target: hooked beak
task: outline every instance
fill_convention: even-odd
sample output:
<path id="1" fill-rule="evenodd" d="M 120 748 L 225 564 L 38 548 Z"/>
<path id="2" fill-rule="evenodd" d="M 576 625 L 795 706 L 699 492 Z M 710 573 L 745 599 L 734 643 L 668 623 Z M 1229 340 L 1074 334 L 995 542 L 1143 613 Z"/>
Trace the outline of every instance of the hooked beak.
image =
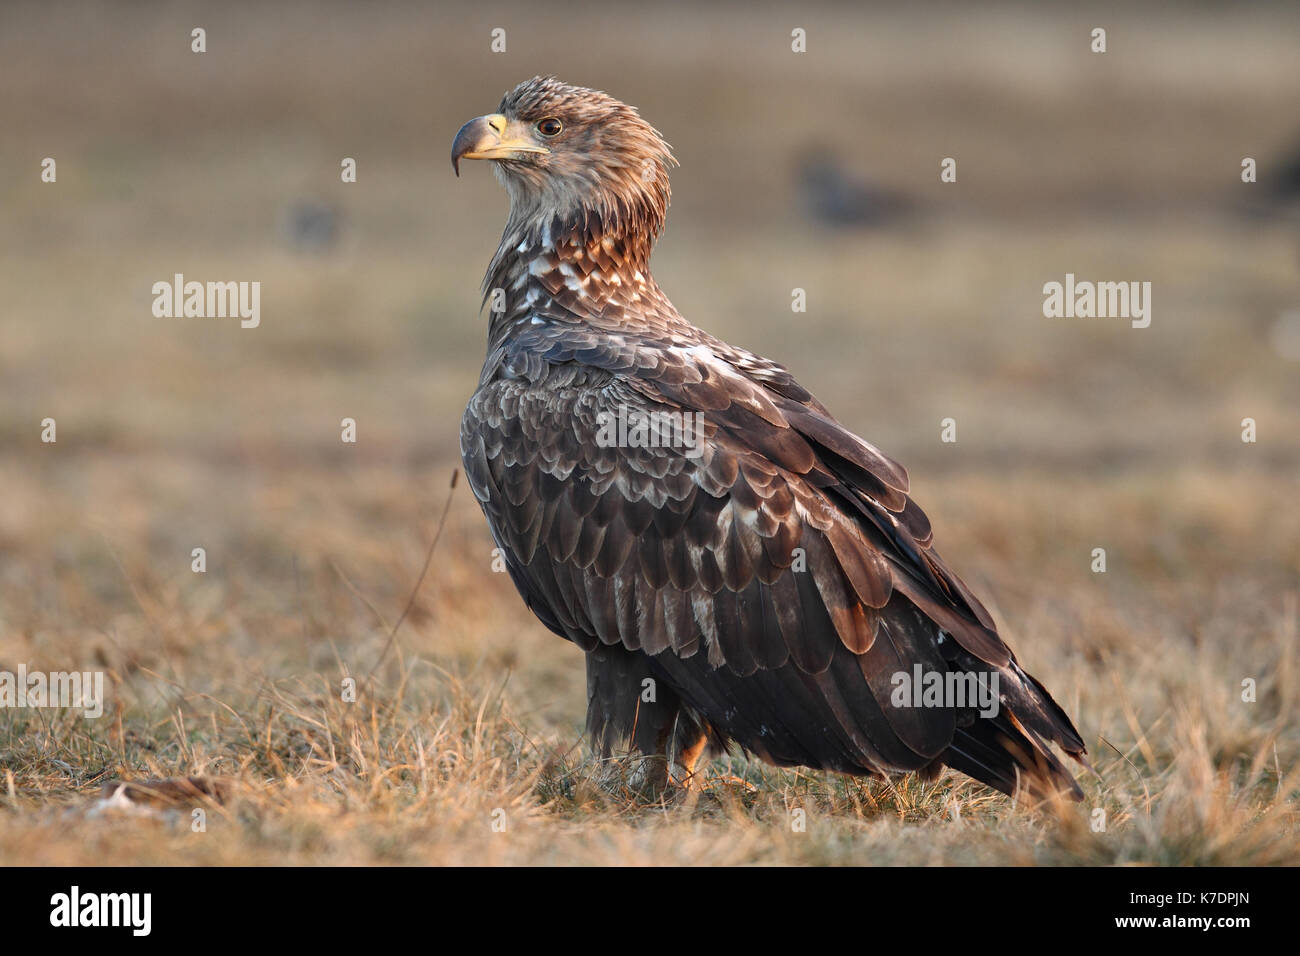
<path id="1" fill-rule="evenodd" d="M 459 175 L 459 160 L 464 159 L 483 159 L 500 160 L 517 159 L 522 154 L 547 154 L 549 150 L 533 142 L 502 114 L 490 114 L 473 119 L 460 128 L 453 143 L 451 157 L 454 171 Z"/>

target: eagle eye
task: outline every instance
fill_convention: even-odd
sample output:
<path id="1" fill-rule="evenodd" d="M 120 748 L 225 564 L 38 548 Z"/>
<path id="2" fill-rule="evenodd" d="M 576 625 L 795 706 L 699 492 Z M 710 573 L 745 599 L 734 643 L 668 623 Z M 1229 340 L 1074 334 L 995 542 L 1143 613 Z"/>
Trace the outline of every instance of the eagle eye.
<path id="1" fill-rule="evenodd" d="M 560 121 L 554 118 L 545 118 L 536 124 L 537 131 L 542 135 L 548 137 L 553 137 L 559 134 L 563 127 Z"/>

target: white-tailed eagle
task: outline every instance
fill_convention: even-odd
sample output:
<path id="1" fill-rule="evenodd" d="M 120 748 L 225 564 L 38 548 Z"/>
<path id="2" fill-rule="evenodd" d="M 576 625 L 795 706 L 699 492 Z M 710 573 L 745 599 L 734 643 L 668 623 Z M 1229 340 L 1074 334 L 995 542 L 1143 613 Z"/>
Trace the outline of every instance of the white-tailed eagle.
<path id="1" fill-rule="evenodd" d="M 470 120 L 455 137 L 451 160 L 490 159 L 510 198 L 509 218 L 483 287 L 490 315 L 486 363 L 461 425 L 465 471 L 520 594 L 541 622 L 586 652 L 589 733 L 604 753 L 624 743 L 652 759 L 657 783 L 691 775 L 702 752 L 735 744 L 771 763 L 869 775 L 916 771 L 932 779 L 945 764 L 1006 793 L 1082 795 L 1050 744 L 1081 760 L 1086 748 L 1070 719 L 1042 685 L 1019 666 L 984 607 L 933 550 L 930 522 L 909 496 L 905 469 L 839 423 L 783 366 L 717 339 L 683 319 L 651 276 L 648 260 L 669 206 L 670 147 L 636 110 L 603 93 L 539 77 L 510 90 L 495 113 Z"/>

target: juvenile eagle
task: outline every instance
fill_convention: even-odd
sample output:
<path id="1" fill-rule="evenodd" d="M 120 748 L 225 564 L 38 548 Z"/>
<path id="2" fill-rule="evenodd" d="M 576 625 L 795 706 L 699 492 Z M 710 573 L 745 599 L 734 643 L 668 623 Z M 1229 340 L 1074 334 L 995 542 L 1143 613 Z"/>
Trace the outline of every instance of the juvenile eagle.
<path id="1" fill-rule="evenodd" d="M 929 520 L 911 499 L 905 469 L 844 427 L 781 365 L 717 339 L 683 319 L 650 275 L 649 259 L 669 206 L 670 147 L 635 109 L 603 93 L 538 76 L 507 92 L 496 113 L 470 120 L 455 136 L 451 160 L 489 159 L 510 197 L 510 215 L 483 284 L 490 317 L 486 363 L 461 425 L 465 471 L 520 595 L 542 623 L 586 652 L 589 733 L 602 753 L 625 743 L 649 758 L 652 786 L 689 779 L 706 747 L 717 753 L 733 742 L 772 763 L 873 776 L 915 770 L 932 779 L 945 764 L 1005 793 L 1082 795 L 1048 745 L 1081 759 L 1086 749 L 1070 719 L 1042 685 L 1019 666 L 984 607 L 933 550 Z"/>

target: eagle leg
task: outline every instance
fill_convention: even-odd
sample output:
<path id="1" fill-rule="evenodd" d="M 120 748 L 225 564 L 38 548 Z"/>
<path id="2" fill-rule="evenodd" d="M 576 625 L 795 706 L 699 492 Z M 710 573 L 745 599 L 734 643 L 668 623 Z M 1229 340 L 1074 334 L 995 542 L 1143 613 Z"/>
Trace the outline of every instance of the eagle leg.
<path id="1" fill-rule="evenodd" d="M 670 751 L 672 730 L 672 724 L 658 730 L 654 744 L 647 749 L 637 744 L 636 749 L 642 752 L 640 789 L 653 799 L 658 799 L 665 795 L 676 781 L 671 774 L 671 755 Z"/>
<path id="2" fill-rule="evenodd" d="M 683 739 L 677 762 L 680 769 L 682 786 L 689 788 L 694 785 L 695 771 L 695 766 L 704 752 L 708 741 L 708 736 L 705 731 L 694 725 L 680 727 L 682 732 L 693 731 L 694 739 Z"/>
<path id="3" fill-rule="evenodd" d="M 650 660 L 645 654 L 618 646 L 599 645 L 586 655 L 588 700 L 587 729 L 595 749 L 603 759 L 626 747 L 641 755 L 633 779 L 634 786 L 656 798 L 666 792 L 671 782 L 672 745 L 681 705 L 680 697 L 653 669 Z"/>

